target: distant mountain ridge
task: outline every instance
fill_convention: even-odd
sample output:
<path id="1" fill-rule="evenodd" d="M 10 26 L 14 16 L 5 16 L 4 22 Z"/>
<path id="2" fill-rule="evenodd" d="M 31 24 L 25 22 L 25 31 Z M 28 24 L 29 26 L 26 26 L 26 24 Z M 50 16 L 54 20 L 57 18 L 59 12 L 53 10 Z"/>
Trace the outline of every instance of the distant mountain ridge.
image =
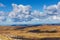
<path id="1" fill-rule="evenodd" d="M 38 26 L 49 25 L 60 25 L 60 23 L 58 24 L 31 24 L 33 25 L 28 24 L 30 25 L 24 24 L 21 25 L 19 24 L 16 25 L 16 24 L 10 26 L 25 26 L 23 27 L 28 26 Z"/>

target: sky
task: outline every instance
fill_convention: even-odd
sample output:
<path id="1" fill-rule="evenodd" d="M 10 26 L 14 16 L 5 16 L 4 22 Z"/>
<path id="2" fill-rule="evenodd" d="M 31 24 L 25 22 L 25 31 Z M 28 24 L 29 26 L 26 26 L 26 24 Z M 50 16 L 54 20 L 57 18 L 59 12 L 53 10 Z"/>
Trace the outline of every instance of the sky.
<path id="1" fill-rule="evenodd" d="M 0 0 L 0 25 L 6 25 L 19 24 L 49 24 L 56 23 L 60 23 L 60 0 Z"/>
<path id="2" fill-rule="evenodd" d="M 30 5 L 34 8 L 31 9 L 33 10 L 37 9 L 35 10 L 43 11 L 43 9 L 42 9 L 44 5 L 47 5 L 48 6 L 52 4 L 57 4 L 60 0 L 0 0 L 0 3 L 2 3 L 7 7 L 3 9 L 4 8 L 0 8 L 0 10 L 9 11 L 13 10 L 12 9 L 11 3 L 12 4 L 13 3 L 17 4 Z M 6 8 L 7 8 L 7 9 L 6 10 Z"/>

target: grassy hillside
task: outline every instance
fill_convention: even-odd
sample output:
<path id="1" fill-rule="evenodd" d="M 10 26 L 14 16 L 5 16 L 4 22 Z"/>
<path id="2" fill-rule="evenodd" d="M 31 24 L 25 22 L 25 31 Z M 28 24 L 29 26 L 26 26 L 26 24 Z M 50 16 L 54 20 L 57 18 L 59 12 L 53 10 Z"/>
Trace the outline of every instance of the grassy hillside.
<path id="1" fill-rule="evenodd" d="M 20 39 L 25 40 L 43 40 L 43 38 L 60 38 L 60 26 L 55 26 L 57 25 L 53 26 L 51 25 L 47 26 L 49 25 L 45 25 L 43 26 L 39 26 L 33 27 L 35 26 L 31 27 L 23 27 L 15 26 L 17 27 L 13 26 L 14 27 L 10 26 L 9 27 L 7 26 L 0 26 L 0 35 L 3 36 L 2 38 L 5 38 L 3 39 L 8 38 L 10 40 L 19 40 L 17 39 L 22 40 Z M 1 37 L 0 38 L 1 40 Z"/>

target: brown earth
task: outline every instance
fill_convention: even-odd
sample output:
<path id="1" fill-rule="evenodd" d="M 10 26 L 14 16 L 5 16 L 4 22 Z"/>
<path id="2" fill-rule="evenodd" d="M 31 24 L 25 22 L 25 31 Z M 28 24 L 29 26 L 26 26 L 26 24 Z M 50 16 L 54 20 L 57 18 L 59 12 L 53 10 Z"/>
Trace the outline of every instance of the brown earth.
<path id="1" fill-rule="evenodd" d="M 42 25 L 44 26 L 39 26 L 33 27 L 35 26 L 31 27 L 23 27 L 15 26 L 17 27 L 13 26 L 0 26 L 0 36 L 1 34 L 0 39 L 7 40 L 60 40 L 60 26 L 56 26 L 55 24 L 55 26 L 51 25 Z"/>

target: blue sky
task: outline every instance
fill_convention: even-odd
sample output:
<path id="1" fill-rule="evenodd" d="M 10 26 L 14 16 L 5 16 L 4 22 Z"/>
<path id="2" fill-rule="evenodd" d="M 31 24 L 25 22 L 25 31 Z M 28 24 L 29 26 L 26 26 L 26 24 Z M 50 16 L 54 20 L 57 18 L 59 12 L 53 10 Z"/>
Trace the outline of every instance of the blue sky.
<path id="1" fill-rule="evenodd" d="M 60 0 L 0 0 L 0 25 L 4 25 L 2 24 L 6 25 L 19 24 L 49 24 L 56 23 L 60 23 Z"/>
<path id="2" fill-rule="evenodd" d="M 60 0 L 0 0 L 0 3 L 4 3 L 2 4 L 6 5 L 7 9 L 0 8 L 0 10 L 5 10 L 3 11 L 7 10 L 5 11 L 11 11 L 12 9 L 11 3 L 12 4 L 13 3 L 17 4 L 30 5 L 33 7 L 32 10 L 36 9 L 37 10 L 44 11 L 42 9 L 44 5 L 48 5 L 46 6 L 53 4 L 57 4 Z"/>

